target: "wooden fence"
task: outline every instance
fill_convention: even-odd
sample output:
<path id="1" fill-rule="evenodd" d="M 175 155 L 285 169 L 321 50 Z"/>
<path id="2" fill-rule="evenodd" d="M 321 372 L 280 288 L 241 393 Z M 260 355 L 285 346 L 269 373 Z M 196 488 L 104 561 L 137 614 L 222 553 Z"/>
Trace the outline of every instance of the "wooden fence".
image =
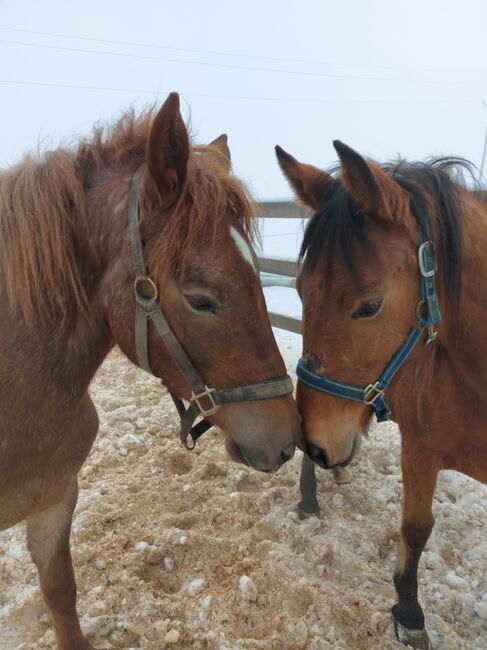
<path id="1" fill-rule="evenodd" d="M 261 275 L 261 279 L 263 286 L 295 286 L 295 280 L 298 269 L 298 263 L 294 261 L 273 257 L 262 257 L 259 257 Z M 303 219 L 309 217 L 306 209 L 291 202 L 269 202 L 256 203 L 257 215 L 262 218 L 286 218 Z M 302 328 L 301 320 L 279 313 L 269 311 L 269 316 L 272 326 L 287 330 L 296 333 L 301 334 Z"/>

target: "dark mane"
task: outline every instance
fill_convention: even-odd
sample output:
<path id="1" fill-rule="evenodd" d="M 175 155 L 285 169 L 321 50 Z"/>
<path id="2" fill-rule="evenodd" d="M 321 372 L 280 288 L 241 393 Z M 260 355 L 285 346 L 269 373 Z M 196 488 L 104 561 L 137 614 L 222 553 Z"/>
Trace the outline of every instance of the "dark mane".
<path id="1" fill-rule="evenodd" d="M 54 311 L 65 315 L 69 306 L 75 305 L 86 311 L 88 306 L 80 266 L 89 249 L 88 228 L 86 210 L 86 193 L 99 172 L 133 174 L 145 161 L 147 139 L 155 113 L 154 107 L 138 115 L 131 109 L 110 126 L 96 125 L 91 136 L 68 147 L 33 155 L 28 154 L 16 167 L 0 172 L 0 272 L 10 305 L 19 307 L 27 322 L 32 322 L 36 314 L 50 315 Z M 243 185 L 227 172 L 226 163 L 215 148 L 194 146 L 191 151 L 186 184 L 161 244 L 165 264 L 170 266 L 185 253 L 204 228 L 216 227 L 218 220 L 230 210 L 237 214 L 245 232 L 252 242 L 256 228 L 251 201 Z"/>
<path id="2" fill-rule="evenodd" d="M 418 223 L 425 233 L 437 232 L 439 241 L 435 241 L 441 261 L 440 270 L 446 291 L 452 301 L 457 302 L 461 289 L 462 249 L 462 223 L 461 188 L 465 188 L 464 179 L 465 172 L 474 178 L 473 167 L 468 161 L 458 158 L 443 158 L 423 162 L 411 163 L 401 160 L 380 166 L 410 195 L 412 211 Z M 346 191 L 338 178 L 338 167 L 329 171 L 337 180 L 306 228 L 299 256 L 309 269 L 314 269 L 325 249 L 327 261 L 325 274 L 330 267 L 331 260 L 335 252 L 339 253 L 352 278 L 357 278 L 357 270 L 351 244 L 358 243 L 367 251 L 371 249 L 366 237 L 365 218 Z M 434 206 L 432 214 L 430 205 Z"/>

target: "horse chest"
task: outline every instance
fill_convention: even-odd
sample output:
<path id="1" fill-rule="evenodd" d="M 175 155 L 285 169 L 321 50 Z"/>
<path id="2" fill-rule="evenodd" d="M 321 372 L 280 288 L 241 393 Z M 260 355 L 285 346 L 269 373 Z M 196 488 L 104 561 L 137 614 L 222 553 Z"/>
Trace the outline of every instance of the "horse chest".
<path id="1" fill-rule="evenodd" d="M 55 418 L 48 423 L 39 422 L 36 431 L 24 429 L 0 429 L 0 530 L 20 522 L 33 513 L 40 512 L 58 502 L 68 485 L 77 474 L 90 450 L 98 428 L 98 415 L 87 393 L 81 402 L 72 413 L 64 413 L 62 418 Z"/>

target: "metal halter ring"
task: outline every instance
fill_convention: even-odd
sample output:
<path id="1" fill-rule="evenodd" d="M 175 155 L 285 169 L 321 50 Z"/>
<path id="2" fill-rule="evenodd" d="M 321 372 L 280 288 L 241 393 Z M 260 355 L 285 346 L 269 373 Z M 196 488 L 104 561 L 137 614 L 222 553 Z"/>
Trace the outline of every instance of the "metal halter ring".
<path id="1" fill-rule="evenodd" d="M 158 291 L 157 287 L 154 282 L 150 277 L 136 277 L 134 284 L 134 289 L 135 295 L 137 299 L 142 299 L 143 301 L 158 300 Z M 148 298 L 144 296 L 139 293 L 138 288 L 140 284 L 144 283 L 144 282 L 149 284 L 153 292 L 152 296 Z"/>

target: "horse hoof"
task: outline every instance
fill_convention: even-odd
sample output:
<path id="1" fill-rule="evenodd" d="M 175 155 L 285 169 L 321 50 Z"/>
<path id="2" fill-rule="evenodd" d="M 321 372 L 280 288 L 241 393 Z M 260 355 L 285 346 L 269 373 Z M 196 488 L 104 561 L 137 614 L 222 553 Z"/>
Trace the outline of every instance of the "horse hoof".
<path id="1" fill-rule="evenodd" d="M 427 633 L 425 628 L 419 629 L 409 629 L 407 628 L 394 618 L 394 624 L 396 636 L 398 641 L 417 650 L 433 650 Z"/>
<path id="2" fill-rule="evenodd" d="M 314 504 L 304 504 L 302 501 L 298 503 L 298 515 L 300 520 L 305 520 L 309 518 L 314 516 L 319 517 L 320 513 L 320 509 L 318 503 Z"/>
<path id="3" fill-rule="evenodd" d="M 332 468 L 334 479 L 337 484 L 347 484 L 352 482 L 352 475 L 348 469 L 344 467 L 336 467 Z"/>

